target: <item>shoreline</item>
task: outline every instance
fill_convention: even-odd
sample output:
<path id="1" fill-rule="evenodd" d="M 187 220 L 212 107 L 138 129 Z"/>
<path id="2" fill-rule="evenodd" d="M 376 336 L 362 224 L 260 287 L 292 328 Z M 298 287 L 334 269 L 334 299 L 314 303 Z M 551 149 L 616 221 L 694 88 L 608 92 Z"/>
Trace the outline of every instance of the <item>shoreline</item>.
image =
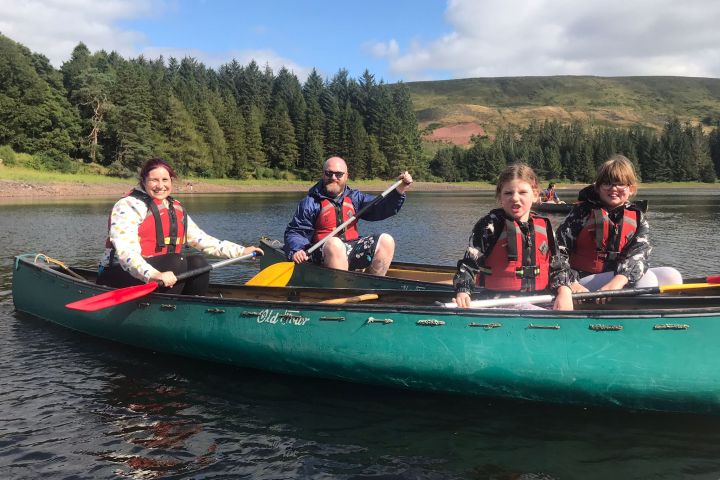
<path id="1" fill-rule="evenodd" d="M 7 203 L 14 200 L 25 201 L 55 199 L 80 199 L 88 197 L 100 198 L 105 197 L 118 198 L 124 195 L 135 186 L 136 182 L 131 180 L 108 183 L 93 183 L 78 181 L 32 181 L 0 179 L 0 203 Z M 315 182 L 291 182 L 284 184 L 263 184 L 233 183 L 223 184 L 193 180 L 191 181 L 180 181 L 174 188 L 174 195 L 201 194 L 297 192 L 305 193 Z M 493 185 L 476 183 L 470 184 L 440 183 L 416 181 L 408 192 L 476 192 L 493 193 L 495 189 Z M 720 191 L 720 183 L 687 185 L 657 184 L 650 183 L 645 185 L 639 184 L 639 193 L 660 193 L 664 191 L 686 188 L 699 188 Z M 366 182 L 362 181 L 355 183 L 351 181 L 349 186 L 371 192 L 384 190 L 388 185 L 380 182 Z M 558 187 L 561 192 L 578 191 L 587 184 L 563 184 Z"/>
<path id="2" fill-rule="evenodd" d="M 0 180 L 0 201 L 15 200 L 31 200 L 37 198 L 61 198 L 66 199 L 90 197 L 119 197 L 125 194 L 137 184 L 133 181 L 98 184 L 82 182 L 33 182 L 13 180 Z M 261 184 L 219 184 L 194 180 L 190 182 L 180 182 L 174 188 L 174 195 L 199 194 L 240 193 L 306 192 L 314 182 L 265 185 Z M 462 191 L 492 191 L 494 187 L 478 185 L 456 185 L 448 183 L 414 182 L 410 191 L 429 192 Z M 359 189 L 371 191 L 375 190 L 382 191 L 387 187 L 384 183 L 370 184 L 361 183 Z M 353 186 L 352 182 L 348 185 Z"/>

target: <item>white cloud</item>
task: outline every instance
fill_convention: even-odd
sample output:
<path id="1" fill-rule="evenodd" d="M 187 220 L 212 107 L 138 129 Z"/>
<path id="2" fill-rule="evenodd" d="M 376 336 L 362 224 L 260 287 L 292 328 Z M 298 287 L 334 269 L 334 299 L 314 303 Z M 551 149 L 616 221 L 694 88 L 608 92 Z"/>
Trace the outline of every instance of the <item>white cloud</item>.
<path id="1" fill-rule="evenodd" d="M 118 20 L 135 18 L 152 15 L 160 4 L 139 0 L 26 0 L 22 1 L 0 0 L 0 33 L 49 58 L 52 64 L 58 67 L 69 58 L 73 48 L 81 41 L 92 51 L 103 49 L 110 51 L 114 50 L 125 56 L 131 56 L 137 52 L 135 45 L 145 40 L 142 33 L 124 30 L 114 25 Z"/>
<path id="2" fill-rule="evenodd" d="M 303 82 L 312 70 L 278 54 L 271 50 L 212 52 L 196 49 L 185 49 L 148 45 L 148 40 L 143 33 L 122 28 L 118 22 L 125 20 L 158 16 L 173 8 L 172 4 L 162 0 L 0 0 L 0 33 L 38 53 L 45 55 L 55 67 L 59 67 L 70 58 L 72 51 L 79 42 L 85 43 L 92 52 L 100 50 L 115 51 L 127 59 L 143 55 L 150 60 L 160 56 L 177 58 L 192 57 L 210 67 L 215 68 L 234 59 L 245 65 L 254 59 L 262 68 L 267 64 L 277 73 L 283 65 Z M 261 26 L 260 30 L 267 29 Z"/>
<path id="3" fill-rule="evenodd" d="M 364 49 L 374 56 L 379 57 L 388 57 L 393 58 L 398 56 L 400 52 L 400 48 L 398 43 L 395 39 L 391 39 L 391 40 L 387 42 L 383 42 L 367 43 L 364 47 Z"/>
<path id="4" fill-rule="evenodd" d="M 433 41 L 424 43 L 413 42 L 403 50 L 393 39 L 385 47 L 371 50 L 378 56 L 387 59 L 394 74 L 407 80 L 426 78 L 437 72 L 443 72 L 453 78 L 488 76 L 555 75 L 559 74 L 628 75 L 676 75 L 718 77 L 720 73 L 720 4 L 715 0 L 687 0 L 683 2 L 672 0 L 607 0 L 603 2 L 579 2 L 572 0 L 449 0 L 445 16 L 453 31 Z M 392 42 L 396 48 L 388 48 Z"/>

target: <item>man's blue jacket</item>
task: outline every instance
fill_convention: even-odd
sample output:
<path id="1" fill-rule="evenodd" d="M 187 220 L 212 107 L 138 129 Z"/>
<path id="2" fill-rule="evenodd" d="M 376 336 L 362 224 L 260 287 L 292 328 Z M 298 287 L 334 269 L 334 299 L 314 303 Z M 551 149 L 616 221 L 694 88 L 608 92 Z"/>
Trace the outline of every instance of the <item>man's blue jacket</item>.
<path id="1" fill-rule="evenodd" d="M 284 250 L 288 259 L 291 260 L 294 253 L 299 250 L 309 248 L 315 231 L 315 223 L 320 211 L 320 204 L 323 199 L 327 199 L 339 206 L 343 203 L 344 197 L 349 197 L 353 204 L 355 211 L 359 212 L 363 207 L 374 200 L 377 196 L 364 193 L 346 186 L 344 191 L 338 198 L 331 198 L 326 195 L 322 181 L 320 181 L 308 190 L 308 195 L 300 202 L 292 219 L 285 230 L 284 239 Z M 369 221 L 379 221 L 390 217 L 398 213 L 405 200 L 406 196 L 393 189 L 384 199 L 364 213 L 360 218 Z"/>

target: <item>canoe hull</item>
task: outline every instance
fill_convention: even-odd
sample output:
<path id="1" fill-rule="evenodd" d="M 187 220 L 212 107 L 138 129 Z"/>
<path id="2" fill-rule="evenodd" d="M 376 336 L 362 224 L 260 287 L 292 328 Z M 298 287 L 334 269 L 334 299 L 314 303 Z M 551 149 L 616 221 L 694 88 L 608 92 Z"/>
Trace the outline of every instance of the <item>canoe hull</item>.
<path id="1" fill-rule="evenodd" d="M 594 405 L 653 410 L 720 413 L 720 376 L 716 375 L 720 348 L 715 340 L 720 334 L 720 309 L 703 309 L 702 313 L 666 318 L 661 314 L 635 315 L 629 312 L 606 315 L 568 312 L 487 310 L 461 311 L 432 306 L 421 307 L 351 304 L 341 306 L 287 301 L 239 300 L 159 294 L 96 312 L 79 312 L 66 309 L 63 305 L 107 290 L 21 258 L 17 260 L 13 278 L 13 297 L 17 310 L 86 334 L 155 351 L 282 373 L 439 392 L 478 395 L 577 405 Z"/>

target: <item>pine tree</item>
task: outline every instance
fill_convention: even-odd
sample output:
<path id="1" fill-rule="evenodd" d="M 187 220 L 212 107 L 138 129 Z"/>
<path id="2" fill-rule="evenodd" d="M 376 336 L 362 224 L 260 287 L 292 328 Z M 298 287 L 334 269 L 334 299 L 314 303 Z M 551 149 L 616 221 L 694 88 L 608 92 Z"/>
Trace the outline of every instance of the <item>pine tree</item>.
<path id="1" fill-rule="evenodd" d="M 267 166 L 267 159 L 263 149 L 263 140 L 261 132 L 261 128 L 263 121 L 262 114 L 259 107 L 253 105 L 249 109 L 245 125 L 246 126 L 245 141 L 248 162 L 253 170 L 257 171 Z"/>
<path id="2" fill-rule="evenodd" d="M 374 172 L 370 171 L 369 138 L 363 124 L 362 116 L 355 110 L 348 108 L 348 117 L 347 155 L 346 159 L 352 171 L 355 178 L 360 179 L 371 178 L 373 173 L 377 174 L 382 172 Z"/>
<path id="3" fill-rule="evenodd" d="M 290 171 L 296 168 L 299 155 L 299 152 L 292 123 L 285 102 L 277 98 L 268 113 L 268 116 L 262 130 L 265 154 L 271 168 L 286 171 Z"/>
<path id="4" fill-rule="evenodd" d="M 720 129 L 717 125 L 712 131 L 709 136 L 709 151 L 710 155 L 714 168 L 715 172 L 720 173 Z"/>
<path id="5" fill-rule="evenodd" d="M 172 95 L 169 99 L 169 110 L 167 118 L 166 130 L 170 145 L 168 152 L 169 159 L 181 174 L 209 174 L 212 164 L 207 160 L 206 147 L 195 127 L 191 116 L 182 103 Z"/>
<path id="6" fill-rule="evenodd" d="M 433 175 L 445 181 L 452 182 L 456 182 L 461 180 L 454 162 L 453 151 L 451 148 L 445 148 L 437 151 L 429 165 L 430 170 Z"/>
<path id="7" fill-rule="evenodd" d="M 321 95 L 320 100 L 320 105 L 325 118 L 324 134 L 325 140 L 325 152 L 327 156 L 340 155 L 342 151 L 341 124 L 341 111 L 337 99 L 333 93 L 326 89 Z"/>
<path id="8" fill-rule="evenodd" d="M 134 171 L 141 167 L 147 159 L 154 155 L 156 148 L 151 142 L 153 137 L 151 128 L 152 110 L 151 106 L 152 100 L 149 84 L 143 68 L 137 61 L 131 61 L 122 66 L 118 71 L 117 87 L 111 100 L 115 106 L 108 118 L 109 128 L 113 134 L 115 150 L 113 157 L 129 170 Z"/>
<path id="9" fill-rule="evenodd" d="M 324 129 L 325 125 L 325 116 L 320 105 L 320 100 L 323 90 L 323 86 L 322 79 L 314 68 L 303 87 L 303 94 L 306 106 L 306 116 L 304 124 L 305 129 L 301 145 L 300 160 L 300 169 L 302 170 L 304 178 L 313 178 L 322 167 L 325 157 L 324 143 L 325 139 Z"/>
<path id="10" fill-rule="evenodd" d="M 246 130 L 245 122 L 242 113 L 236 103 L 235 98 L 231 93 L 226 91 L 222 108 L 218 116 L 218 121 L 224 133 L 229 165 L 228 175 L 234 178 L 239 178 L 244 179 L 249 177 L 252 170 L 247 155 L 247 151 L 245 142 Z"/>
<path id="11" fill-rule="evenodd" d="M 293 133 L 296 139 L 303 139 L 304 125 L 306 118 L 306 103 L 302 91 L 301 86 L 296 76 L 283 66 L 278 73 L 273 82 L 271 98 L 273 102 L 280 100 L 284 103 L 294 131 Z"/>
<path id="12" fill-rule="evenodd" d="M 215 107 L 212 111 L 209 106 L 204 109 L 204 115 L 201 124 L 202 133 L 207 146 L 210 163 L 212 166 L 209 172 L 212 176 L 222 178 L 227 176 L 230 171 L 232 166 L 227 153 L 227 146 L 224 133 L 213 111 L 221 111 L 221 105 L 217 101 Z"/>

